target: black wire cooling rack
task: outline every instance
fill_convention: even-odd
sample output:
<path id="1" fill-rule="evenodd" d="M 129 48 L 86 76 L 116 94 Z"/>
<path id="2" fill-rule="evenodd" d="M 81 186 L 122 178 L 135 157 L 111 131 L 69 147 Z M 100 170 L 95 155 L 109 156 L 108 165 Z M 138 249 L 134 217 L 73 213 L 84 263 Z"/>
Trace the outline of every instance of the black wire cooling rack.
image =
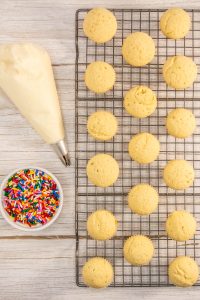
<path id="1" fill-rule="evenodd" d="M 166 134 L 165 123 L 165 117 L 172 108 L 183 107 L 191 109 L 195 114 L 198 126 L 200 125 L 200 82 L 198 77 L 192 88 L 180 92 L 167 87 L 162 78 L 162 66 L 168 56 L 180 54 L 192 57 L 199 68 L 200 62 L 200 10 L 188 10 L 192 21 L 192 27 L 186 38 L 177 41 L 166 39 L 159 30 L 159 19 L 164 10 L 112 9 L 117 19 L 118 29 L 115 37 L 110 41 L 104 44 L 98 45 L 86 38 L 83 32 L 83 20 L 88 10 L 82 9 L 76 12 L 76 125 L 76 228 L 77 240 L 76 263 L 76 278 L 78 286 L 84 286 L 81 272 L 83 264 L 90 258 L 94 256 L 101 256 L 107 258 L 113 265 L 115 274 L 112 286 L 128 287 L 139 286 L 166 286 L 170 285 L 167 273 L 167 267 L 171 260 L 179 255 L 189 255 L 200 263 L 200 233 L 199 228 L 193 240 L 183 243 L 178 243 L 166 237 L 165 230 L 165 222 L 169 213 L 176 209 L 185 209 L 193 213 L 197 220 L 200 221 L 200 142 L 198 134 L 198 128 L 193 136 L 184 140 L 174 138 Z M 141 68 L 133 68 L 125 62 L 121 55 L 122 42 L 127 35 L 135 31 L 143 31 L 151 35 L 156 44 L 157 53 L 151 64 Z M 105 189 L 96 187 L 89 182 L 86 175 L 86 165 L 88 160 L 97 153 L 110 153 L 115 157 L 120 166 L 120 176 L 114 186 Z M 148 85 L 158 96 L 158 107 L 154 114 L 147 118 L 139 120 L 128 115 L 123 108 L 123 96 L 132 86 L 141 84 Z M 160 195 L 160 202 L 158 210 L 154 213 L 147 217 L 140 217 L 130 211 L 127 205 L 127 193 L 132 186 L 141 182 L 148 183 L 156 187 Z M 103 95 L 96 95 L 87 89 L 84 82 L 84 73 L 88 64 L 96 60 L 103 60 L 113 65 L 117 74 L 116 84 L 112 90 Z M 131 160 L 127 152 L 128 143 L 134 134 L 147 131 L 157 136 L 161 144 L 161 152 L 158 160 L 149 165 L 142 166 Z M 162 171 L 167 161 L 172 159 L 186 159 L 192 163 L 196 171 L 196 179 L 194 185 L 185 191 L 175 191 L 166 187 L 162 179 Z M 132 266 L 123 259 L 123 248 L 124 238 L 134 234 L 143 234 L 151 237 L 155 246 L 155 255 L 149 266 L 138 267 Z M 110 241 L 94 241 L 87 235 L 86 222 L 90 213 L 100 208 L 104 208 L 113 212 L 119 222 L 117 236 Z M 88 116 L 95 111 L 101 109 L 109 110 L 118 118 L 119 126 L 118 133 L 113 140 L 102 142 L 93 140 L 87 133 L 86 125 Z M 200 285 L 200 281 L 196 284 Z"/>

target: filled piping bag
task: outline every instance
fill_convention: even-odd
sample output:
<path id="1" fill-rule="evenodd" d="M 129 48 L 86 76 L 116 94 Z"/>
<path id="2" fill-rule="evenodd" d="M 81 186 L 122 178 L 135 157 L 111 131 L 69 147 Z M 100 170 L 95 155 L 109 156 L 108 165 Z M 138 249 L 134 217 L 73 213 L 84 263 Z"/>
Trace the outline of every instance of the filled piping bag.
<path id="1" fill-rule="evenodd" d="M 3 91 L 14 104 L 25 118 L 29 121 L 33 128 L 39 133 L 46 143 L 51 144 L 61 160 L 66 166 L 70 165 L 70 161 L 68 151 L 65 140 L 64 128 L 59 101 L 54 78 L 51 62 L 50 58 L 46 50 L 35 45 L 27 43 L 22 44 L 10 44 L 0 46 L 0 86 Z"/>

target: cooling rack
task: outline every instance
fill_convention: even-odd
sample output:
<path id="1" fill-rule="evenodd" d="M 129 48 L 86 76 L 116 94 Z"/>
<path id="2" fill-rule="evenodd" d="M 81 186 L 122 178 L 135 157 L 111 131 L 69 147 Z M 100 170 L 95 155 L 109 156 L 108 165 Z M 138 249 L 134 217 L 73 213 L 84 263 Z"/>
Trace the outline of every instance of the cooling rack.
<path id="1" fill-rule="evenodd" d="M 200 123 L 200 82 L 198 77 L 192 88 L 181 91 L 176 91 L 166 86 L 162 77 L 162 66 L 168 56 L 180 54 L 192 57 L 199 68 L 200 64 L 200 10 L 188 10 L 192 21 L 192 27 L 186 38 L 177 41 L 166 39 L 159 30 L 159 19 L 164 10 L 116 9 L 111 9 L 117 18 L 118 28 L 116 36 L 108 43 L 97 45 L 85 37 L 83 31 L 83 20 L 88 10 L 82 9 L 76 12 L 76 68 L 75 72 L 76 138 L 76 234 L 77 238 L 76 259 L 76 277 L 77 285 L 84 286 L 81 273 L 83 264 L 90 258 L 94 256 L 101 256 L 107 258 L 113 264 L 115 275 L 114 280 L 111 286 L 125 287 L 142 286 L 170 286 L 167 274 L 167 268 L 170 261 L 178 255 L 191 255 L 200 265 L 200 233 L 199 228 L 193 240 L 181 243 L 168 239 L 165 233 L 165 221 L 169 213 L 176 209 L 185 209 L 193 213 L 197 220 L 200 221 L 200 143 L 198 130 Z M 151 35 L 156 44 L 156 55 L 151 64 L 141 68 L 133 68 L 125 62 L 121 55 L 122 42 L 127 35 L 136 31 L 143 31 Z M 114 186 L 104 189 L 96 187 L 89 182 L 86 175 L 86 165 L 88 160 L 97 153 L 110 153 L 116 158 L 120 167 L 120 176 Z M 141 84 L 148 85 L 158 96 L 158 107 L 154 114 L 147 118 L 139 120 L 128 115 L 123 108 L 123 96 L 132 86 Z M 127 205 L 127 193 L 132 186 L 141 182 L 148 183 L 156 187 L 160 195 L 160 202 L 158 210 L 149 216 L 141 217 L 131 213 Z M 89 91 L 84 84 L 84 73 L 88 64 L 96 60 L 103 60 L 113 65 L 117 74 L 116 84 L 112 90 L 103 95 L 97 95 Z M 161 144 L 161 152 L 158 160 L 149 165 L 142 166 L 131 160 L 127 152 L 128 143 L 134 134 L 145 131 L 154 134 L 159 140 Z M 162 171 L 167 161 L 172 159 L 186 159 L 192 163 L 196 172 L 196 178 L 193 186 L 184 191 L 175 191 L 166 187 L 162 179 Z M 139 267 L 132 266 L 124 260 L 122 251 L 124 239 L 133 234 L 143 234 L 151 237 L 155 246 L 155 255 L 150 265 Z M 90 212 L 103 208 L 112 211 L 119 222 L 117 236 L 110 241 L 94 241 L 87 235 L 86 222 Z M 88 116 L 95 111 L 101 109 L 109 110 L 118 118 L 119 128 L 118 133 L 113 140 L 102 142 L 94 141 L 87 133 L 86 126 Z M 174 138 L 166 134 L 165 123 L 165 118 L 169 111 L 177 107 L 183 107 L 191 109 L 195 114 L 197 122 L 197 130 L 193 136 L 184 140 Z"/>

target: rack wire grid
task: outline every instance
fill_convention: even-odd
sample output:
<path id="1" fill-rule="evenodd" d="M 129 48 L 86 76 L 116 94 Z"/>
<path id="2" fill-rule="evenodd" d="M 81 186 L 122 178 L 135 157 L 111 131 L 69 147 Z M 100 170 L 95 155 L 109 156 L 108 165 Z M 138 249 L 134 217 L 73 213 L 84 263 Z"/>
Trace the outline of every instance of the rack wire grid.
<path id="1" fill-rule="evenodd" d="M 83 21 L 88 9 L 77 10 L 76 17 L 76 95 L 76 232 L 77 236 L 76 267 L 76 278 L 78 286 L 84 286 L 82 275 L 82 267 L 89 258 L 99 256 L 107 258 L 112 264 L 114 268 L 114 280 L 111 286 L 125 287 L 142 286 L 167 286 L 171 285 L 168 278 L 167 269 L 171 260 L 180 255 L 189 255 L 200 263 L 200 232 L 198 228 L 194 238 L 186 242 L 176 242 L 167 237 L 165 231 L 165 222 L 169 213 L 175 210 L 189 210 L 200 222 L 200 143 L 198 133 L 200 122 L 199 110 L 200 106 L 200 85 L 199 76 L 191 88 L 180 91 L 169 88 L 162 79 L 162 65 L 168 57 L 180 54 L 192 57 L 199 68 L 200 62 L 200 10 L 188 10 L 192 23 L 191 29 L 188 35 L 180 40 L 169 40 L 159 30 L 159 21 L 163 10 L 152 9 L 148 10 L 132 9 L 111 9 L 117 18 L 118 28 L 115 37 L 107 43 L 98 45 L 86 38 L 83 31 Z M 149 65 L 139 68 L 132 67 L 123 60 L 121 53 L 122 44 L 127 35 L 136 31 L 143 31 L 147 33 L 154 39 L 156 46 L 156 56 Z M 118 162 L 120 167 L 120 174 L 118 179 L 112 187 L 104 188 L 96 187 L 88 181 L 86 173 L 86 165 L 89 159 L 97 153 L 111 153 Z M 148 85 L 158 96 L 158 106 L 153 115 L 144 119 L 137 119 L 130 116 L 123 108 L 123 95 L 134 85 Z M 88 64 L 97 60 L 103 60 L 113 65 L 117 75 L 116 84 L 112 90 L 102 95 L 95 94 L 87 89 L 84 82 L 84 73 Z M 131 187 L 142 182 L 149 183 L 157 189 L 160 196 L 158 210 L 149 216 L 139 216 L 130 212 L 127 203 L 127 194 Z M 195 168 L 196 176 L 193 186 L 184 191 L 175 191 L 165 186 L 162 177 L 162 171 L 167 162 L 173 159 L 185 159 L 191 162 Z M 128 152 L 128 143 L 133 135 L 140 132 L 149 132 L 155 135 L 160 141 L 161 149 L 158 160 L 148 165 L 140 165 L 130 159 Z M 123 255 L 123 247 L 124 241 L 129 235 L 142 234 L 152 238 L 155 248 L 155 254 L 149 266 L 132 266 L 125 261 Z M 119 223 L 117 234 L 113 239 L 106 241 L 95 241 L 88 236 L 86 226 L 88 215 L 98 209 L 106 209 L 113 212 Z M 165 119 L 169 111 L 177 107 L 191 108 L 196 117 L 197 129 L 194 135 L 186 139 L 177 139 L 166 134 Z M 96 141 L 88 135 L 86 126 L 88 117 L 91 113 L 103 109 L 110 111 L 117 117 L 119 125 L 118 133 L 112 140 L 104 142 Z M 199 280 L 196 285 L 200 285 Z"/>

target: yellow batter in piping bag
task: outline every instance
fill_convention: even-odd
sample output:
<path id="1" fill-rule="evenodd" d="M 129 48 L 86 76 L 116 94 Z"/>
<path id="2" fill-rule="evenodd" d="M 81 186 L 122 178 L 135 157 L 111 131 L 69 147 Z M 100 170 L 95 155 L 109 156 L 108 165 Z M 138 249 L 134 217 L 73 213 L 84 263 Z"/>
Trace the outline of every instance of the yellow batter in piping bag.
<path id="1" fill-rule="evenodd" d="M 30 123 L 35 130 L 39 133 L 46 143 L 53 145 L 53 146 L 59 157 L 65 165 L 69 165 L 70 163 L 67 147 L 64 138 L 65 138 L 64 129 L 60 106 L 54 78 L 51 62 L 48 52 L 39 46 L 28 43 L 21 44 L 16 44 L 0 45 L 0 86 L 7 96 L 12 101 L 22 114 Z"/>

